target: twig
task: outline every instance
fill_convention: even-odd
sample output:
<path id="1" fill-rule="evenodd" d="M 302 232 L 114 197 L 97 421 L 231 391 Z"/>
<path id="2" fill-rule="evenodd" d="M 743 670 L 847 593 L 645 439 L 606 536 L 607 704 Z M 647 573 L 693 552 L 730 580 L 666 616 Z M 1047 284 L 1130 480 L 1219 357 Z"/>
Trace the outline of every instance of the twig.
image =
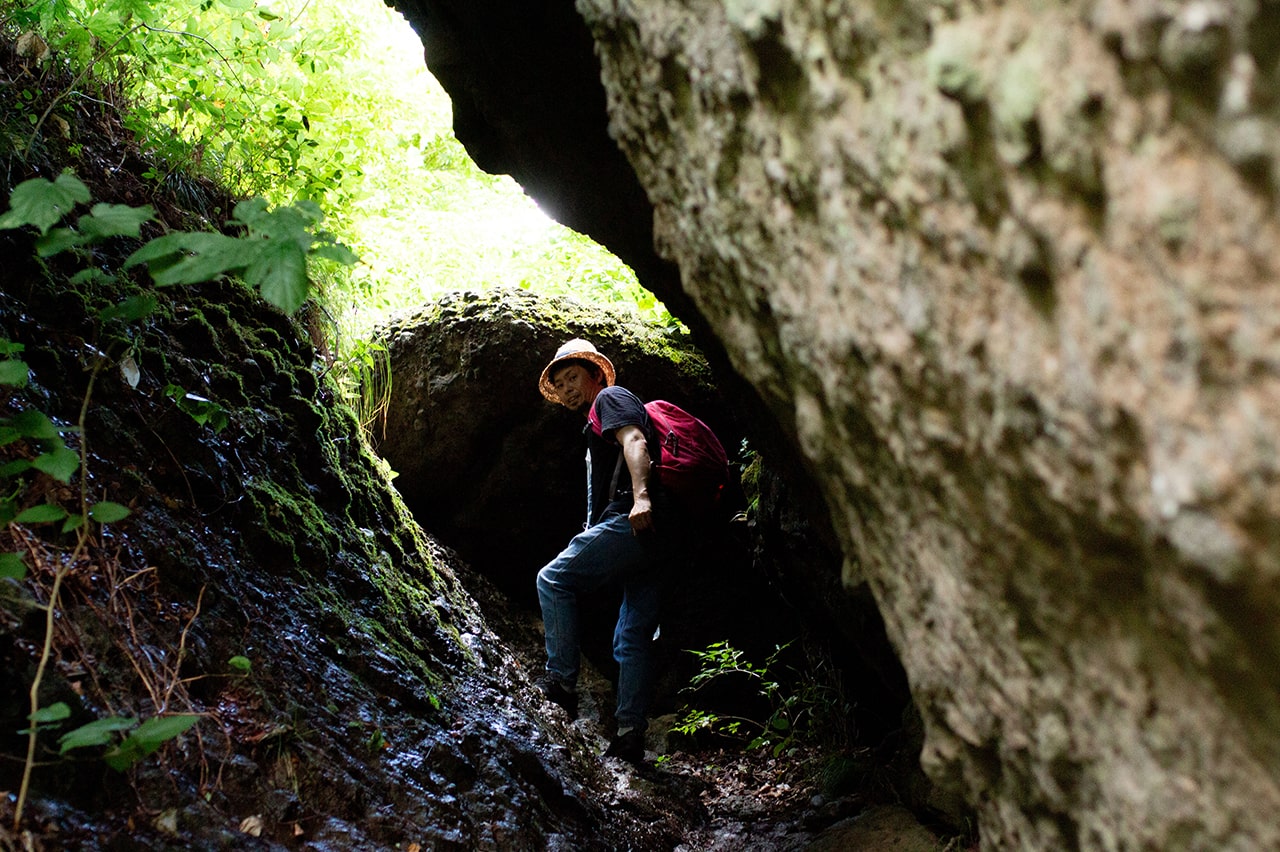
<path id="1" fill-rule="evenodd" d="M 164 696 L 164 706 L 157 708 L 158 712 L 167 712 L 169 702 L 175 688 L 183 682 L 179 677 L 181 664 L 185 651 L 185 644 L 188 633 L 195 620 L 199 616 L 203 597 L 207 586 L 202 586 L 197 599 L 195 609 L 181 633 L 177 653 L 170 676 L 170 682 Z"/>
<path id="2" fill-rule="evenodd" d="M 31 716 L 28 732 L 28 750 L 14 814 L 13 831 L 19 831 L 26 799 L 29 792 L 37 745 L 39 725 L 34 718 L 39 713 L 39 689 L 50 658 L 55 630 L 55 614 L 62 582 L 71 568 L 87 550 L 89 539 L 86 466 L 87 460 L 87 439 L 85 428 L 88 408 L 95 383 L 107 359 L 101 358 L 96 361 L 89 378 L 78 419 L 80 439 L 81 511 L 84 522 L 77 531 L 77 544 L 70 559 L 58 561 L 46 609 L 46 629 L 41 655 L 29 692 Z"/>

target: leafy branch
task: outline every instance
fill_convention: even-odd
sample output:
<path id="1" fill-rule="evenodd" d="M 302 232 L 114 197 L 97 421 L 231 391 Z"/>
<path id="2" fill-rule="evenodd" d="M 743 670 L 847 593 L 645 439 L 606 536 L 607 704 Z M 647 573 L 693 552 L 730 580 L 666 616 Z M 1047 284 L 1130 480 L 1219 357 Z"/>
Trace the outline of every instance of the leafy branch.
<path id="1" fill-rule="evenodd" d="M 270 209 L 265 200 L 258 198 L 237 203 L 228 226 L 241 228 L 245 235 L 237 237 L 215 232 L 176 232 L 148 241 L 125 261 L 125 270 L 145 264 L 157 286 L 203 283 L 228 274 L 238 275 L 271 303 L 291 314 L 309 297 L 312 288 L 307 263 L 317 258 L 348 265 L 358 258 L 329 232 L 317 228 L 324 217 L 319 205 L 306 201 Z M 76 227 L 53 228 L 78 205 L 90 202 L 90 192 L 80 180 L 68 172 L 51 181 L 39 177 L 19 184 L 10 196 L 10 209 L 0 216 L 0 230 L 32 226 L 41 232 L 35 246 L 41 258 L 90 246 L 114 237 L 140 237 L 141 226 L 155 217 L 153 208 L 99 203 L 77 221 Z"/>

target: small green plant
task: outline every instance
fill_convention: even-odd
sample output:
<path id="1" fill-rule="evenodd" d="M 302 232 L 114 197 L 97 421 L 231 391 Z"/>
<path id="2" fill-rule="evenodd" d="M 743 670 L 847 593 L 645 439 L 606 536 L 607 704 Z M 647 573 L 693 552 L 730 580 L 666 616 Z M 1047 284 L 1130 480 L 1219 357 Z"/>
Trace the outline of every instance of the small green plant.
<path id="1" fill-rule="evenodd" d="M 240 676 L 246 676 L 250 674 L 252 670 L 252 663 L 250 659 L 241 655 L 237 655 L 228 659 L 228 667 Z"/>
<path id="2" fill-rule="evenodd" d="M 291 314 L 311 295 L 308 262 L 321 259 L 349 265 L 356 261 L 355 255 L 328 232 L 318 228 L 324 214 L 316 204 L 304 201 L 271 209 L 262 198 L 254 198 L 236 204 L 229 226 L 242 228 L 244 235 L 235 237 L 215 232 L 175 232 L 148 241 L 125 261 L 125 269 L 145 264 L 157 286 L 203 283 L 231 273 L 239 276 L 271 303 Z M 139 237 L 142 225 L 155 217 L 153 208 L 98 204 L 73 227 L 53 228 L 77 206 L 91 201 L 89 189 L 75 176 L 65 172 L 52 181 L 38 177 L 19 184 L 10 196 L 10 209 L 0 216 L 0 230 L 32 226 L 41 233 L 36 243 L 37 255 L 45 258 L 69 250 L 80 251 L 114 237 Z M 136 296 L 131 308 L 118 305 L 115 316 L 133 319 L 142 303 Z M 95 274 L 87 270 L 80 275 Z"/>
<path id="3" fill-rule="evenodd" d="M 136 719 L 116 716 L 107 717 L 83 725 L 59 737 L 60 755 L 73 749 L 111 745 L 118 735 L 135 728 L 103 754 L 102 760 L 115 771 L 123 771 L 157 750 L 166 742 L 176 738 L 197 723 L 201 717 L 198 713 L 151 717 L 140 724 Z M 64 719 L 70 716 L 70 709 L 65 703 L 59 702 L 39 711 L 46 719 Z"/>
<path id="4" fill-rule="evenodd" d="M 40 707 L 39 688 L 49 664 L 55 631 L 55 619 L 61 586 L 70 570 L 88 549 L 90 538 L 89 520 L 112 524 L 130 515 L 126 507 L 107 501 L 89 503 L 87 477 L 80 476 L 79 511 L 73 514 L 53 503 L 40 503 L 17 512 L 18 501 L 28 490 L 21 478 L 33 470 L 66 484 L 86 466 L 87 450 L 84 438 L 84 425 L 93 385 L 106 359 L 99 359 L 91 374 L 76 428 L 81 437 L 79 454 L 66 448 L 61 439 L 60 431 L 45 414 L 34 409 L 22 412 L 6 420 L 0 428 L 4 429 L 4 443 L 25 439 L 42 451 L 31 461 L 19 458 L 4 465 L 0 480 L 8 493 L 0 507 L 7 523 L 33 524 L 63 521 L 63 532 L 76 532 L 76 546 L 69 557 L 57 560 L 48 602 L 44 607 L 46 614 L 45 632 L 39 659 L 29 692 L 29 728 L 23 732 L 28 736 L 28 748 L 14 814 L 13 830 L 19 829 L 34 767 L 39 731 L 70 716 L 70 710 L 65 704 Z M 25 573 L 20 554 L 9 554 L 6 563 L 8 575 L 19 578 Z M 13 385 L 21 386 L 27 383 L 26 371 L 12 370 Z M 15 349 L 10 343 L 7 348 L 11 355 Z"/>
<path id="5" fill-rule="evenodd" d="M 751 662 L 742 651 L 721 640 L 700 651 L 688 651 L 699 660 L 699 668 L 684 691 L 692 693 L 713 681 L 737 677 L 753 681 L 759 694 L 766 699 L 771 709 L 769 716 L 762 720 L 722 714 L 690 706 L 685 707 L 680 723 L 672 729 L 687 736 L 706 730 L 745 740 L 748 749 L 769 748 L 776 757 L 802 742 L 815 740 L 824 732 L 840 731 L 836 738 L 846 740 L 847 720 L 852 708 L 844 698 L 838 675 L 824 655 L 811 650 L 804 672 L 784 666 L 781 659 L 793 643 L 777 646 L 762 665 Z"/>
<path id="6" fill-rule="evenodd" d="M 208 425 L 215 434 L 221 432 L 229 423 L 228 413 L 222 406 L 208 399 L 189 392 L 175 384 L 167 384 L 164 390 L 165 395 L 174 401 L 178 408 L 192 418 L 200 426 Z"/>
<path id="7" fill-rule="evenodd" d="M 385 416 L 390 404 L 392 385 L 390 365 L 390 354 L 385 345 L 374 341 L 356 339 L 351 345 L 340 350 L 334 364 L 334 377 L 342 398 L 355 413 L 361 428 L 367 437 L 376 441 L 376 425 L 381 421 L 385 424 Z"/>
<path id="8" fill-rule="evenodd" d="M 157 285 L 197 284 L 231 273 L 237 274 L 267 300 L 288 313 L 296 311 L 310 294 L 311 282 L 307 269 L 308 260 L 323 259 L 349 265 L 358 259 L 329 232 L 316 229 L 324 215 L 317 204 L 306 201 L 270 209 L 264 199 L 254 198 L 237 204 L 228 225 L 243 227 L 245 236 L 231 237 L 217 232 L 178 232 L 151 240 L 125 261 L 125 269 L 146 263 Z"/>

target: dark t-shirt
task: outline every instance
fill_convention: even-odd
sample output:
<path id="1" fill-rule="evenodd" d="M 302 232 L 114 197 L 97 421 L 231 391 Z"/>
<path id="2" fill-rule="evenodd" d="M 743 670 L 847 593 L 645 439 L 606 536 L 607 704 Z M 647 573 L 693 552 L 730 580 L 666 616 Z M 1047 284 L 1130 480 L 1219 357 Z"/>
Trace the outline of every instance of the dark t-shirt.
<path id="1" fill-rule="evenodd" d="M 611 506 L 609 499 L 621 451 L 616 439 L 616 431 L 626 426 L 638 426 L 645 432 L 651 460 L 657 460 L 656 444 L 650 419 L 640 399 L 625 388 L 611 386 L 603 389 L 598 395 L 593 405 L 601 423 L 602 436 L 597 436 L 589 424 L 584 430 L 588 440 L 589 508 L 589 526 L 598 523 L 607 508 L 615 512 L 629 512 L 632 503 L 630 474 L 624 459 L 617 476 L 617 489 L 620 493 Z"/>

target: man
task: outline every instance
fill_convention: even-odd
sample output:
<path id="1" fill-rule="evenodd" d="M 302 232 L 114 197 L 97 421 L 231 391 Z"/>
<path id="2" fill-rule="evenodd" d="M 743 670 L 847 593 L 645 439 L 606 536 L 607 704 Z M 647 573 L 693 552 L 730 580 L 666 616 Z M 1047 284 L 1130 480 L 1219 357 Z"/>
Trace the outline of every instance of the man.
<path id="1" fill-rule="evenodd" d="M 650 460 L 658 458 L 651 422 L 640 399 L 615 383 L 614 365 L 589 342 L 577 338 L 562 345 L 540 376 L 539 388 L 544 397 L 588 418 L 594 406 L 601 433 L 586 425 L 588 515 L 584 529 L 536 577 L 545 630 L 548 670 L 538 685 L 548 699 L 564 708 L 571 718 L 577 717 L 576 682 L 579 670 L 578 595 L 621 581 L 623 596 L 614 635 L 614 655 L 619 667 L 616 714 L 617 732 L 605 754 L 638 763 L 643 759 L 645 728 L 651 682 L 651 644 L 659 613 L 659 581 L 655 550 L 666 543 L 662 530 L 668 518 L 655 514 L 656 478 L 650 480 Z"/>

